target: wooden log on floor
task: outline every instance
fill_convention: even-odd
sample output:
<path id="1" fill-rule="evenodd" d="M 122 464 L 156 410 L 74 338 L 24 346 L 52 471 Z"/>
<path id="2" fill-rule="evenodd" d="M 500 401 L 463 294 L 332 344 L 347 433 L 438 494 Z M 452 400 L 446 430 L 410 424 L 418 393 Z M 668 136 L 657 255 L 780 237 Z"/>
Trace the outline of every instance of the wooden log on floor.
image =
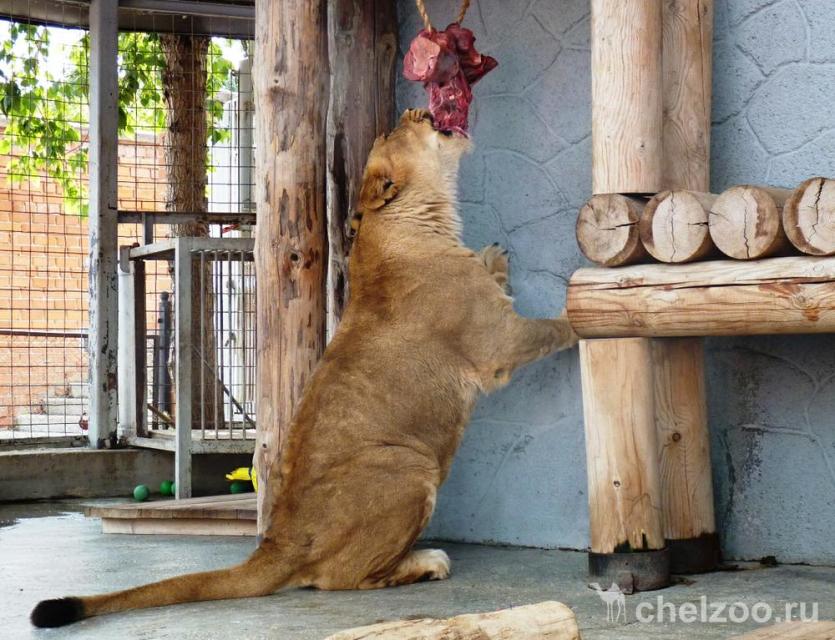
<path id="1" fill-rule="evenodd" d="M 662 190 L 662 123 L 661 2 L 641 0 L 591 0 L 592 126 L 593 194 L 611 193 L 652 194 Z"/>
<path id="2" fill-rule="evenodd" d="M 712 570 L 719 564 L 719 541 L 716 531 L 706 398 L 703 339 L 690 338 L 661 338 L 652 340 L 655 399 L 655 412 L 664 535 L 669 549 L 672 573 L 699 573 Z"/>
<path id="3" fill-rule="evenodd" d="M 816 177 L 803 182 L 792 194 L 783 208 L 783 228 L 791 243 L 804 254 L 822 256 L 835 255 L 835 180 L 821 177 Z"/>
<path id="4" fill-rule="evenodd" d="M 579 640 L 580 634 L 574 613 L 566 605 L 552 601 L 538 603 L 492 612 L 462 615 L 443 620 L 433 619 L 402 620 L 382 623 L 342 631 L 329 636 L 326 640 L 485 640 L 502 640 L 508 638 L 515 640 Z"/>
<path id="5" fill-rule="evenodd" d="M 708 220 L 710 208 L 716 199 L 713 194 L 678 190 L 668 190 L 655 195 L 648 201 L 638 225 L 642 244 L 650 255 L 661 262 L 670 263 L 683 263 L 702 259 L 714 252 L 715 248 L 708 229 Z"/>
<path id="6" fill-rule="evenodd" d="M 730 640 L 835 640 L 835 621 L 827 621 L 807 622 L 791 621 L 765 627 L 742 635 L 734 636 Z"/>
<path id="7" fill-rule="evenodd" d="M 643 199 L 614 194 L 594 195 L 580 210 L 576 226 L 576 238 L 582 253 L 591 261 L 604 266 L 612 267 L 635 263 L 645 258 L 647 254 L 641 243 L 638 225 L 644 205 Z"/>
<path id="8" fill-rule="evenodd" d="M 579 345 L 585 429 L 590 521 L 590 572 L 592 576 L 616 582 L 625 591 L 659 588 L 668 585 L 669 576 L 661 514 L 661 491 L 657 460 L 658 453 L 654 406 L 654 386 L 651 342 L 644 338 L 607 340 L 582 340 Z M 639 552 L 656 552 L 658 565 L 649 570 L 637 570 Z"/>
<path id="9" fill-rule="evenodd" d="M 270 468 L 279 461 L 281 443 L 306 383 L 325 348 L 325 291 L 327 244 L 325 201 L 326 118 L 329 82 L 325 4 L 293 0 L 256 0 L 255 70 L 253 74 L 256 104 L 256 196 L 258 223 L 256 227 L 255 264 L 257 275 L 257 362 L 256 399 L 258 427 L 254 463 L 259 481 L 258 504 L 258 530 L 263 533 L 270 518 L 272 490 Z"/>
<path id="10" fill-rule="evenodd" d="M 772 256 L 787 249 L 790 245 L 783 230 L 782 217 L 783 206 L 791 195 L 791 191 L 750 185 L 740 185 L 729 188 L 718 196 L 710 211 L 709 222 L 710 235 L 718 249 L 727 256 L 740 260 L 758 259 Z"/>
<path id="11" fill-rule="evenodd" d="M 835 257 L 791 256 L 744 262 L 727 260 L 678 265 L 638 265 L 616 269 L 591 268 L 576 270 L 569 283 L 566 307 L 573 328 L 582 338 L 627 337 L 634 336 L 657 337 L 823 333 L 835 333 Z"/>

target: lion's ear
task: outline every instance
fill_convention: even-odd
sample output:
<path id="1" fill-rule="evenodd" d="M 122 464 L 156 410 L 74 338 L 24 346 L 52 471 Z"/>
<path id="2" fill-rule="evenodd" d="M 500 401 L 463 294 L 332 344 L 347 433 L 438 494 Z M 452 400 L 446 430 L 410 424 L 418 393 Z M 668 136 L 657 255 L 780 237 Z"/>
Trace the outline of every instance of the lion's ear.
<path id="1" fill-rule="evenodd" d="M 360 193 L 359 204 L 359 209 L 364 211 L 380 209 L 396 197 L 398 190 L 398 186 L 391 177 L 390 172 L 377 169 L 369 168 L 365 176 Z"/>

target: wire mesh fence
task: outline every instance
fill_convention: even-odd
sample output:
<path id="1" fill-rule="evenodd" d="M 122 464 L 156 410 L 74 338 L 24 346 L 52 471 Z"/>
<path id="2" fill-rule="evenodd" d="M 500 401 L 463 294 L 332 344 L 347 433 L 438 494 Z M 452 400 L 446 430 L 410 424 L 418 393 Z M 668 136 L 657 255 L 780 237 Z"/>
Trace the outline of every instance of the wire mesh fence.
<path id="1" fill-rule="evenodd" d="M 89 32 L 83 28 L 62 28 L 55 24 L 86 24 L 87 7 L 79 3 L 56 3 L 46 24 L 33 4 L 31 21 L 19 7 L 14 14 L 0 15 L 0 173 L 0 441 L 85 435 L 87 426 L 88 214 L 87 160 L 89 64 Z M 218 37 L 224 21 L 212 17 L 212 36 L 205 32 L 206 19 L 175 14 L 155 15 L 147 11 L 122 21 L 119 37 L 119 121 L 118 172 L 119 243 L 126 246 L 175 236 L 250 237 L 252 221 L 252 145 L 251 42 L 234 37 Z M 146 294 L 147 341 L 157 358 L 162 342 L 160 305 L 163 294 L 173 295 L 172 264 L 162 261 L 148 265 Z M 224 295 L 223 277 L 206 282 L 205 305 Z M 225 337 L 221 331 L 210 339 L 221 349 Z M 230 21 L 228 34 L 237 36 L 241 28 Z"/>
<path id="2" fill-rule="evenodd" d="M 187 441 L 201 441 L 200 451 L 232 452 L 248 450 L 255 437 L 255 281 L 252 238 L 178 238 L 130 249 L 133 287 L 123 302 L 134 309 L 133 318 L 141 324 L 131 327 L 131 319 L 126 317 L 123 349 L 126 354 L 137 354 L 132 364 L 135 370 L 125 372 L 123 397 L 126 411 L 121 423 L 132 426 L 126 436 L 136 444 L 147 444 L 143 438 L 157 438 L 161 446 L 175 449 L 173 429 L 184 423 L 191 425 Z M 175 263 L 174 295 L 155 289 L 152 264 L 160 262 Z M 156 329 L 151 331 L 140 323 L 149 317 L 145 306 L 155 299 Z M 233 444 L 250 441 L 243 449 Z"/>
<path id="3" fill-rule="evenodd" d="M 86 32 L 78 29 L 57 29 L 11 20 L 0 20 L 0 131 L 0 346 L 0 440 L 84 434 L 87 426 L 86 352 L 87 326 L 86 261 L 87 255 L 86 192 L 82 187 L 86 173 L 87 149 L 87 68 Z M 66 6 L 66 12 L 82 10 Z"/>

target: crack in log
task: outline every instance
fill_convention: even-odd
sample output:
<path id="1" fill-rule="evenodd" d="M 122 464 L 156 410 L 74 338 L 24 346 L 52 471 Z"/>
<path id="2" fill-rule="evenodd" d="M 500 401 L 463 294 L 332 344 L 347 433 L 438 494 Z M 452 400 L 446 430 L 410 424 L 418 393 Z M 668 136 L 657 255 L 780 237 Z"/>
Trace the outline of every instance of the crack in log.
<path id="1" fill-rule="evenodd" d="M 811 231 L 806 241 L 811 241 L 812 237 L 817 234 L 817 228 L 820 222 L 820 201 L 822 197 L 822 192 L 825 184 L 825 180 L 821 178 L 819 181 L 818 189 L 813 207 L 815 214 L 815 222 L 811 226 Z"/>

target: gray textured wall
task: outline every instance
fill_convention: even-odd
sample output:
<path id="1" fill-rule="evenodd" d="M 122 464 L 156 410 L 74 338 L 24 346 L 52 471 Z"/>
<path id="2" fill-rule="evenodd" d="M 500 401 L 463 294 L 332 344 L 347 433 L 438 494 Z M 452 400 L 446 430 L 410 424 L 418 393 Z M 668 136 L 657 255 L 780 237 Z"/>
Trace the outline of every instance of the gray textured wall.
<path id="1" fill-rule="evenodd" d="M 501 65 L 476 87 L 472 131 L 477 150 L 463 162 L 460 196 L 467 243 L 475 248 L 498 240 L 510 249 L 516 309 L 529 316 L 553 316 L 563 305 L 566 279 L 582 263 L 572 232 L 577 210 L 590 194 L 590 89 L 588 0 L 475 0 L 466 23 L 476 32 L 480 49 L 496 56 Z M 825 337 L 711 340 L 708 361 L 716 503 L 727 556 L 741 559 L 773 554 L 784 561 L 835 563 L 835 340 Z M 713 154 L 713 191 L 741 181 L 790 186 L 813 174 L 835 175 L 835 4 L 819 0 L 716 0 Z M 587 544 L 587 501 L 579 375 L 576 352 L 551 357 L 518 373 L 511 386 L 480 402 L 428 532 L 432 537 L 553 547 L 584 548 Z M 420 26 L 411 0 L 400 0 L 401 42 L 408 43 Z M 401 108 L 426 104 L 421 87 L 400 80 L 397 97 Z M 442 27 L 455 10 L 448 0 L 430 0 L 426 3 L 434 21 Z"/>

